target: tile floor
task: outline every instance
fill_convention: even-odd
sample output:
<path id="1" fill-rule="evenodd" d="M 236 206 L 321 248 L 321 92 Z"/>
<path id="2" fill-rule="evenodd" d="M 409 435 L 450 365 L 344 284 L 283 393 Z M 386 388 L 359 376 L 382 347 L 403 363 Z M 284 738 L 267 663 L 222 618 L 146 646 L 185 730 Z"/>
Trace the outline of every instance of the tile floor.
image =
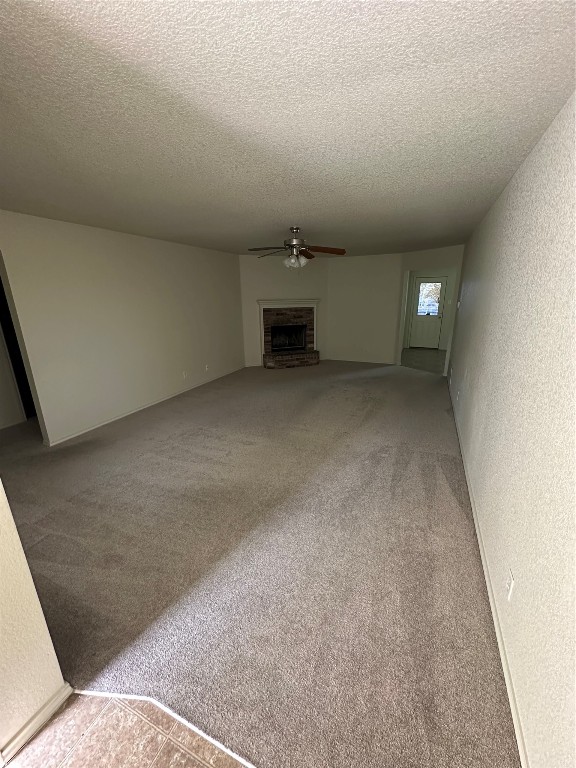
<path id="1" fill-rule="evenodd" d="M 438 374 L 443 374 L 446 351 L 437 349 L 413 348 L 405 348 L 402 352 L 402 356 L 401 361 L 403 366 Z"/>
<path id="2" fill-rule="evenodd" d="M 78 694 L 73 694 L 44 727 L 8 764 L 9 768 L 239 768 L 243 764 L 215 746 L 202 736 L 150 701 Z"/>

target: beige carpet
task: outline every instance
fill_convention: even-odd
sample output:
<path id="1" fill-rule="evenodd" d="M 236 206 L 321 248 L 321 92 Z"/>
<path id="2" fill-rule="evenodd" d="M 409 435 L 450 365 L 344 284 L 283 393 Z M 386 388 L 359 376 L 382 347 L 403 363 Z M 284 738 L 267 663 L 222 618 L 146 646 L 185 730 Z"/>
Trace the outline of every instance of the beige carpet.
<path id="1" fill-rule="evenodd" d="M 4 431 L 0 437 L 0 468 L 66 677 L 76 687 L 153 696 L 260 768 L 511 768 L 519 763 L 446 384 L 440 376 L 404 368 L 326 362 L 315 368 L 279 370 L 246 369 L 48 451 L 27 425 Z"/>

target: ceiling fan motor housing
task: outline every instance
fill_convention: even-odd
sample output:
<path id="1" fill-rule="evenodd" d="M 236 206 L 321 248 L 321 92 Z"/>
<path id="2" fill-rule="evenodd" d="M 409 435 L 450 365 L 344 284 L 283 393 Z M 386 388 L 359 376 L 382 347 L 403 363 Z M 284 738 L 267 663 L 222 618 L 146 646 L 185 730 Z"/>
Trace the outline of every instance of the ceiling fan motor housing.
<path id="1" fill-rule="evenodd" d="M 284 246 L 290 250 L 292 254 L 297 256 L 300 249 L 301 248 L 305 247 L 305 242 L 303 239 L 295 238 L 292 238 L 284 240 Z"/>
<path id="2" fill-rule="evenodd" d="M 258 258 L 277 253 L 283 250 L 289 251 L 290 255 L 284 262 L 287 266 L 303 266 L 310 260 L 315 258 L 314 250 L 323 253 L 341 255 L 346 253 L 344 249 L 321 246 L 307 246 L 306 241 L 302 238 L 298 236 L 300 232 L 300 227 L 292 226 L 290 230 L 293 236 L 284 240 L 282 246 L 275 246 L 250 248 L 249 251 L 259 251 L 272 250 L 272 254 L 261 254 Z"/>
<path id="3" fill-rule="evenodd" d="M 289 249 L 293 255 L 297 256 L 300 248 L 305 246 L 305 240 L 297 237 L 300 231 L 300 227 L 293 226 L 289 230 L 293 233 L 294 237 L 290 238 L 284 240 L 284 246 Z"/>

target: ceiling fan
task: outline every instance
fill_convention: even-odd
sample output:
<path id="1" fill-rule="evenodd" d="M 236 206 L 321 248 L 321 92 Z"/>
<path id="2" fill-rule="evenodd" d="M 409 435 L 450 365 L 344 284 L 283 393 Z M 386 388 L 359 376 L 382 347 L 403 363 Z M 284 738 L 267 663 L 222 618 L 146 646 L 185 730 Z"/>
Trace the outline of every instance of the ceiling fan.
<path id="1" fill-rule="evenodd" d="M 346 249 L 323 246 L 307 245 L 306 241 L 298 236 L 300 232 L 300 227 L 289 227 L 293 237 L 285 239 L 283 246 L 278 246 L 250 248 L 249 251 L 269 251 L 269 253 L 264 253 L 257 257 L 260 258 L 284 251 L 289 251 L 289 256 L 283 260 L 284 265 L 289 268 L 300 268 L 306 266 L 309 260 L 315 258 L 315 253 L 328 254 L 342 256 L 346 254 Z"/>

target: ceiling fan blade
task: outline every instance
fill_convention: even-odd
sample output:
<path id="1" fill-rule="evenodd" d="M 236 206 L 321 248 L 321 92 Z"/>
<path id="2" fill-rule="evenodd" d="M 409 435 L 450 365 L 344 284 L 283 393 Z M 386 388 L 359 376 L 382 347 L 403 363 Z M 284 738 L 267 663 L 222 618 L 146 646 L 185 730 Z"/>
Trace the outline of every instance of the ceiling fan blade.
<path id="1" fill-rule="evenodd" d="M 276 245 L 278 246 L 261 247 L 253 248 L 249 248 L 248 251 L 261 251 L 275 249 L 284 249 L 284 246 L 282 246 Z"/>
<path id="2" fill-rule="evenodd" d="M 340 248 L 336 248 L 323 246 L 307 245 L 306 248 L 310 251 L 314 251 L 320 253 L 325 253 L 337 255 L 345 255 L 347 250 Z"/>
<path id="3" fill-rule="evenodd" d="M 267 253 L 262 254 L 257 257 L 258 258 L 263 258 L 267 256 L 272 255 L 274 254 L 285 250 L 286 249 L 282 248 L 281 249 Z M 259 249 L 249 249 L 252 250 L 261 250 Z"/>
<path id="4" fill-rule="evenodd" d="M 302 255 L 309 260 L 315 258 L 315 256 L 309 249 L 301 247 L 299 251 L 299 255 Z"/>

